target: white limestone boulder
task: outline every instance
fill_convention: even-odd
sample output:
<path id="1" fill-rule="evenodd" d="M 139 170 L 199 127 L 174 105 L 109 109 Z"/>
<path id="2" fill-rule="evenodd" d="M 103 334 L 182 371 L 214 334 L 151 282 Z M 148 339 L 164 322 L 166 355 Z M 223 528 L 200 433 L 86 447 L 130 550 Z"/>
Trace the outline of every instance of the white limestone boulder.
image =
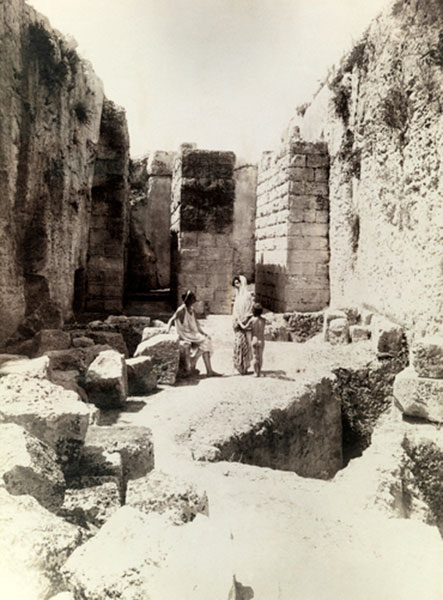
<path id="1" fill-rule="evenodd" d="M 333 309 L 329 309 L 324 312 L 323 327 L 323 337 L 324 341 L 329 341 L 329 326 L 331 321 L 337 319 L 347 319 L 346 313 L 342 310 Z"/>
<path id="2" fill-rule="evenodd" d="M 413 367 L 408 367 L 399 373 L 395 378 L 393 390 L 394 397 L 401 409 L 406 415 L 423 418 L 432 422 L 443 423 L 443 379 L 439 379 L 419 377 Z"/>
<path id="3" fill-rule="evenodd" d="M 344 344 L 348 344 L 350 340 L 349 329 L 349 324 L 347 318 L 336 318 L 329 321 L 328 328 L 328 341 L 333 345 Z"/>
<path id="4" fill-rule="evenodd" d="M 76 597 L 92 600 L 102 600 L 106 598 L 121 598 L 127 600 L 140 600 L 156 597 L 152 583 L 167 555 L 166 533 L 169 528 L 173 527 L 169 522 L 158 515 L 147 515 L 125 505 L 117 510 L 101 528 L 96 535 L 74 551 L 63 567 L 64 578 Z"/>
<path id="5" fill-rule="evenodd" d="M 18 357 L 11 355 L 0 355 L 0 377 L 13 374 L 40 379 L 50 379 L 52 371 L 50 359 L 46 356 L 30 359 L 26 357 Z"/>
<path id="6" fill-rule="evenodd" d="M 90 365 L 85 376 L 85 387 L 90 402 L 103 409 L 122 408 L 126 401 L 128 392 L 126 363 L 123 355 L 114 350 L 102 351 Z"/>
<path id="7" fill-rule="evenodd" d="M 1 535 L 0 540 L 0 567 L 1 597 L 10 600 L 38 600 L 49 597 L 66 588 L 61 585 L 60 569 L 74 549 L 87 539 L 86 531 L 63 520 L 44 508 L 32 496 L 14 496 L 0 488 Z"/>
<path id="8" fill-rule="evenodd" d="M 439 378 L 443 378 L 443 337 L 439 336 L 429 336 L 431 337 L 424 338 L 414 343 L 411 348 L 412 364 L 415 370 L 420 377 Z"/>
<path id="9" fill-rule="evenodd" d="M 63 474 L 57 462 L 57 457 L 53 449 L 29 433 L 22 427 L 13 423 L 0 425 L 0 438 L 1 442 L 0 461 L 0 486 L 4 487 L 10 494 L 17 495 L 26 494 L 32 496 L 43 506 L 51 511 L 56 511 L 63 502 L 66 483 Z"/>
<path id="10" fill-rule="evenodd" d="M 157 326 L 153 326 L 145 327 L 143 330 L 141 342 L 144 342 L 158 335 L 163 334 L 166 332 L 166 326 L 164 325 L 159 327 Z"/>
<path id="11" fill-rule="evenodd" d="M 153 471 L 145 477 L 139 478 L 129 482 L 126 493 L 126 505 L 131 506 L 145 513 L 156 512 L 169 517 L 173 523 L 182 524 L 191 521 L 200 513 L 208 515 L 208 498 L 205 490 L 199 489 L 181 477 L 157 471 Z"/>
<path id="12" fill-rule="evenodd" d="M 22 426 L 33 435 L 55 450 L 60 465 L 65 474 L 70 471 L 76 469 L 90 419 L 90 411 L 75 392 L 69 391 L 48 381 L 16 375 L 8 375 L 0 379 L 0 423 L 15 423 Z"/>
<path id="13" fill-rule="evenodd" d="M 121 456 L 124 480 L 133 479 L 144 476 L 154 468 L 154 450 L 151 431 L 149 428 L 140 426 L 113 426 L 91 426 L 88 431 L 85 442 L 85 452 L 89 452 L 93 449 L 98 452 L 117 453 Z"/>
<path id="14" fill-rule="evenodd" d="M 155 336 L 139 344 L 134 355 L 135 357 L 142 356 L 150 356 L 155 360 L 154 371 L 157 375 L 159 383 L 167 384 L 171 385 L 175 383 L 179 366 L 179 357 L 180 355 L 178 338 L 175 335 L 162 333 Z"/>
<path id="15" fill-rule="evenodd" d="M 85 487 L 81 489 L 71 488 L 66 490 L 64 501 L 60 511 L 60 514 L 71 522 L 77 518 L 80 513 L 86 524 L 91 524 L 97 527 L 101 527 L 121 505 L 120 496 L 120 489 L 116 482 L 108 481 L 95 486 Z"/>
<path id="16" fill-rule="evenodd" d="M 140 356 L 134 358 L 126 359 L 128 378 L 128 392 L 130 396 L 136 396 L 148 394 L 157 388 L 157 373 L 154 372 L 154 366 L 152 357 L 146 356 Z"/>

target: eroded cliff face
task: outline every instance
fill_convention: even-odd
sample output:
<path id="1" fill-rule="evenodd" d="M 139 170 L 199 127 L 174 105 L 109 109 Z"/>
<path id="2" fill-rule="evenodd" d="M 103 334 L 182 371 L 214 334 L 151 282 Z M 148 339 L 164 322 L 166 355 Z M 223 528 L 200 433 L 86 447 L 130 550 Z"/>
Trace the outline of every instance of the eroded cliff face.
<path id="1" fill-rule="evenodd" d="M 100 129 L 104 98 L 102 84 L 86 62 L 80 59 L 73 46 L 50 27 L 49 22 L 21 0 L 4 0 L 0 6 L 0 188 L 2 206 L 0 217 L 0 315 L 0 347 L 11 337 L 27 337 L 42 327 L 58 326 L 72 315 L 73 303 L 81 306 L 86 283 L 88 244 L 91 221 L 91 199 L 98 144 L 105 128 Z M 118 117 L 116 127 L 122 129 L 123 167 L 119 166 L 119 175 L 127 176 L 128 139 L 124 115 L 115 111 Z M 113 167 L 101 174 L 101 179 L 115 176 Z M 125 181 L 118 190 L 126 193 Z M 108 142 L 102 139 L 101 148 Z"/>
<path id="2" fill-rule="evenodd" d="M 366 34 L 328 80 L 307 109 L 303 119 L 295 119 L 303 138 L 309 140 L 326 139 L 331 157 L 330 180 L 330 272 L 332 305 L 365 304 L 394 318 L 418 334 L 424 331 L 431 333 L 441 328 L 443 311 L 443 206 L 441 200 L 443 193 L 442 163 L 443 148 L 440 142 L 443 132 L 442 98 L 443 82 L 443 4 L 438 0 L 400 0 L 391 4 L 381 16 L 372 23 Z"/>

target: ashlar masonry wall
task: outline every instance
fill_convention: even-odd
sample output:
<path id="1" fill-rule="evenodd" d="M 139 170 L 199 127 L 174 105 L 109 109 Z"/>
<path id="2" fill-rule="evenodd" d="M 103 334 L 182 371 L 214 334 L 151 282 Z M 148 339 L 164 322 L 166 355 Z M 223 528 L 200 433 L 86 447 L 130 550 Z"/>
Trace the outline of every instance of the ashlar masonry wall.
<path id="1" fill-rule="evenodd" d="M 329 301 L 329 284 L 328 267 L 329 257 L 328 234 L 329 207 L 328 198 L 328 177 L 329 159 L 326 145 L 322 143 L 306 143 L 296 139 L 284 144 L 278 153 L 265 153 L 259 167 L 257 195 L 256 240 L 256 297 L 265 307 L 277 312 L 294 311 L 313 311 L 325 308 Z"/>
<path id="2" fill-rule="evenodd" d="M 235 192 L 234 172 L 235 156 L 232 152 L 220 152 L 192 149 L 184 149 L 175 159 L 173 171 L 173 193 L 171 227 L 176 237 L 176 245 L 173 261 L 175 276 L 174 285 L 178 303 L 183 292 L 190 288 L 196 293 L 198 301 L 197 311 L 201 313 L 207 312 L 227 315 L 231 310 L 231 290 L 233 255 L 233 223 Z"/>

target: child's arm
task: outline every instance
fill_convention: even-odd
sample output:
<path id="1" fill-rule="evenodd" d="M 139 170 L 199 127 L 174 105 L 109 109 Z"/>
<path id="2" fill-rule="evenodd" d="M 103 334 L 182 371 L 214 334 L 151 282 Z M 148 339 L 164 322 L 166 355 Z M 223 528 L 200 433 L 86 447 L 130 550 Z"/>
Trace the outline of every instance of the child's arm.
<path id="1" fill-rule="evenodd" d="M 239 325 L 241 329 L 246 330 L 249 328 L 250 328 L 252 321 L 253 317 L 251 316 L 242 322 L 239 322 Z"/>

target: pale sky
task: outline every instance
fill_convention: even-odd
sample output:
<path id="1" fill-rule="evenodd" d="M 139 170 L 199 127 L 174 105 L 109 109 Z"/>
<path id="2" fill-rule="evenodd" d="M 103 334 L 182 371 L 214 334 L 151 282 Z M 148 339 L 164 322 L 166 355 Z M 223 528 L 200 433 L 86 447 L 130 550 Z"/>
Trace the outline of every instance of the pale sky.
<path id="1" fill-rule="evenodd" d="M 199 148 L 231 150 L 244 159 L 257 161 L 262 151 L 275 148 L 296 107 L 310 99 L 331 66 L 349 49 L 389 0 L 26 0 L 49 19 L 54 27 L 77 40 L 80 55 L 90 60 L 97 75 L 102 79 L 107 97 L 126 109 L 133 158 L 155 149 L 176 150 L 182 142 L 196 142 Z"/>

